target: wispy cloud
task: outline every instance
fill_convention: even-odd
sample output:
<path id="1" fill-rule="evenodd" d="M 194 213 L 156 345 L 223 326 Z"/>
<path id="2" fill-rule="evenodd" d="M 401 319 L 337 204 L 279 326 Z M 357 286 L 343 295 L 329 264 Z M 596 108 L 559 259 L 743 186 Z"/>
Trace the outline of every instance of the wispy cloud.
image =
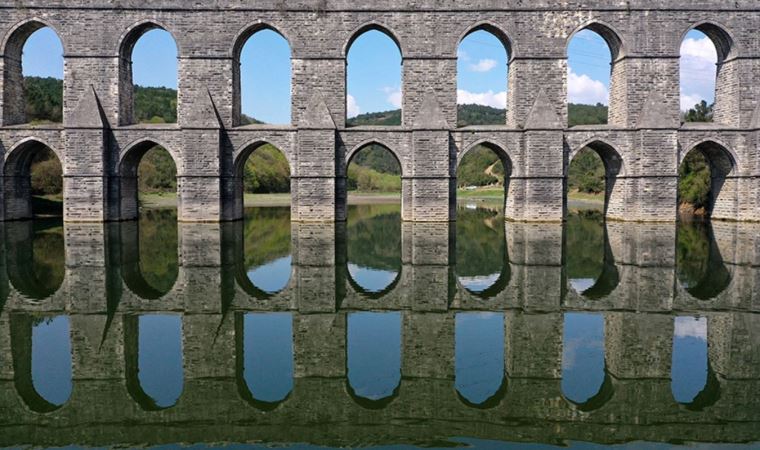
<path id="1" fill-rule="evenodd" d="M 357 116 L 361 114 L 361 110 L 354 97 L 349 94 L 346 98 L 347 117 L 351 118 Z"/>
<path id="2" fill-rule="evenodd" d="M 469 69 L 474 72 L 484 73 L 493 70 L 497 66 L 498 62 L 493 59 L 481 59 L 477 63 L 469 65 Z"/>
<path id="3" fill-rule="evenodd" d="M 477 93 L 459 89 L 457 92 L 457 100 L 458 104 L 474 104 L 487 106 L 504 109 L 506 106 L 507 91 L 495 92 L 491 90 L 485 92 Z"/>
<path id="4" fill-rule="evenodd" d="M 586 104 L 608 104 L 609 98 L 609 93 L 607 88 L 601 81 L 595 80 L 584 74 L 580 75 L 575 73 L 571 68 L 568 72 L 568 98 L 571 103 Z"/>

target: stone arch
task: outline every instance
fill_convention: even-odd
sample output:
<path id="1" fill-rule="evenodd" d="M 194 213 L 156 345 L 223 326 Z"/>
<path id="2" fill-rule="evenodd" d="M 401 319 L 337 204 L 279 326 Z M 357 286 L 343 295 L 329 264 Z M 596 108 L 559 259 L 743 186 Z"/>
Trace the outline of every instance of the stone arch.
<path id="1" fill-rule="evenodd" d="M 132 65 L 132 56 L 134 48 L 141 37 L 150 31 L 155 30 L 163 30 L 170 34 L 177 48 L 177 56 L 181 55 L 180 44 L 175 35 L 167 26 L 160 22 L 152 19 L 136 22 L 128 27 L 122 34 L 119 39 L 118 57 L 119 65 L 119 81 L 118 85 L 119 97 L 119 108 L 118 125 L 129 125 L 135 123 L 134 114 L 134 89 Z"/>
<path id="2" fill-rule="evenodd" d="M 508 386 L 508 382 L 506 374 L 503 378 L 500 386 L 496 392 L 491 397 L 480 403 L 475 403 L 465 398 L 462 393 L 455 389 L 457 399 L 464 405 L 470 408 L 482 410 L 486 410 L 495 408 L 501 405 L 506 396 Z"/>
<path id="3" fill-rule="evenodd" d="M 29 137 L 18 142 L 7 152 L 3 170 L 4 180 L 4 206 L 5 220 L 21 220 L 33 218 L 32 200 L 31 167 L 34 156 L 38 151 L 50 150 L 56 157 L 61 165 L 65 175 L 64 159 L 60 151 L 49 145 L 45 140 L 35 137 Z"/>
<path id="4" fill-rule="evenodd" d="M 10 319 L 10 338 L 14 383 L 17 392 L 23 403 L 33 412 L 45 414 L 54 412 L 66 406 L 53 404 L 40 394 L 34 384 L 32 370 L 33 337 L 34 317 L 26 314 L 11 314 Z"/>
<path id="5" fill-rule="evenodd" d="M 408 172 L 405 167 L 404 160 L 401 153 L 397 149 L 378 138 L 372 138 L 363 141 L 347 151 L 344 158 L 345 164 L 340 172 L 344 177 L 342 187 L 344 194 L 336 200 L 336 204 L 342 213 L 338 216 L 347 221 L 348 203 L 347 183 L 348 175 L 348 169 L 355 156 L 362 150 L 367 147 L 374 145 L 382 147 L 394 157 L 400 168 L 402 182 L 401 207 L 402 221 L 405 217 L 405 208 L 411 199 L 410 186 L 405 181 Z"/>
<path id="6" fill-rule="evenodd" d="M 569 55 L 569 47 L 573 39 L 579 31 L 588 30 L 594 32 L 604 40 L 610 52 L 611 59 L 610 74 L 608 124 L 625 125 L 627 103 L 628 99 L 627 88 L 628 84 L 625 78 L 625 58 L 627 50 L 622 34 L 611 25 L 596 19 L 592 19 L 578 26 L 568 37 L 566 44 L 566 55 Z M 569 100 L 567 104 L 569 109 Z"/>
<path id="7" fill-rule="evenodd" d="M 739 57 L 741 53 L 738 43 L 733 34 L 727 27 L 715 21 L 709 20 L 705 20 L 694 23 L 682 33 L 677 43 L 676 54 L 680 54 L 680 47 L 689 32 L 696 30 L 701 32 L 709 38 L 715 47 L 717 55 L 717 67 L 715 83 L 715 93 L 713 115 L 712 120 L 716 123 L 732 125 L 739 125 L 741 99 L 739 66 L 741 62 Z"/>
<path id="8" fill-rule="evenodd" d="M 353 44 L 360 36 L 369 31 L 378 31 L 384 34 L 392 40 L 396 44 L 402 59 L 402 66 L 403 64 L 403 59 L 406 54 L 400 40 L 396 37 L 399 35 L 389 27 L 378 21 L 370 21 L 358 27 L 349 34 L 349 38 L 343 47 L 343 54 L 344 58 L 347 58 Z"/>
<path id="9" fill-rule="evenodd" d="M 687 155 L 694 151 L 701 152 L 707 161 L 710 170 L 711 180 L 710 196 L 708 202 L 707 213 L 712 219 L 735 220 L 738 212 L 739 180 L 737 176 L 739 160 L 735 152 L 728 146 L 716 139 L 708 138 L 690 144 L 680 150 L 678 163 L 680 167 Z"/>
<path id="10" fill-rule="evenodd" d="M 293 59 L 293 51 L 292 40 L 290 36 L 280 28 L 265 22 L 260 21 L 256 23 L 248 25 L 239 31 L 235 37 L 231 55 L 232 59 L 233 105 L 233 126 L 241 126 L 242 104 L 241 69 L 241 56 L 243 49 L 248 41 L 256 34 L 261 31 L 267 30 L 272 31 L 279 35 L 287 42 L 290 53 L 290 58 Z M 293 81 L 291 72 L 291 78 L 290 83 L 292 91 Z"/>
<path id="11" fill-rule="evenodd" d="M 582 24 L 570 33 L 566 45 L 569 45 L 574 36 L 579 32 L 583 30 L 590 30 L 602 37 L 607 44 L 610 50 L 613 64 L 617 61 L 626 56 L 626 47 L 621 33 L 611 25 L 602 21 L 596 19 L 592 19 Z"/>
<path id="12" fill-rule="evenodd" d="M 625 179 L 625 168 L 624 159 L 621 152 L 612 144 L 603 138 L 595 137 L 588 140 L 581 145 L 576 147 L 569 152 L 565 172 L 565 203 L 567 206 L 567 195 L 568 185 L 567 180 L 570 164 L 580 151 L 587 148 L 594 151 L 599 157 L 604 165 L 605 171 L 605 193 L 604 212 L 605 218 L 624 218 L 626 213 L 626 197 L 624 181 Z M 617 179 L 622 177 L 622 181 Z"/>
<path id="13" fill-rule="evenodd" d="M 480 31 L 485 31 L 495 36 L 502 44 L 507 53 L 508 61 L 515 59 L 516 47 L 516 43 L 509 38 L 509 34 L 500 26 L 486 20 L 487 21 L 480 21 L 467 27 L 467 29 L 458 36 L 453 54 L 457 55 L 458 47 L 466 37 L 475 32 Z"/>
<path id="14" fill-rule="evenodd" d="M 457 175 L 459 167 L 461 163 L 469 152 L 478 147 L 486 147 L 495 153 L 500 160 L 504 168 L 504 196 L 505 206 L 509 205 L 510 199 L 511 180 L 514 170 L 513 157 L 504 145 L 497 144 L 494 140 L 486 139 L 482 139 L 468 145 L 462 151 L 458 153 L 455 168 L 455 175 Z"/>
<path id="15" fill-rule="evenodd" d="M 345 156 L 346 164 L 346 170 L 358 152 L 371 145 L 377 145 L 382 147 L 393 155 L 398 163 L 401 170 L 401 175 L 402 177 L 406 176 L 406 172 L 402 157 L 397 150 L 395 150 L 393 146 L 389 145 L 379 138 L 372 138 L 361 142 L 350 149 Z"/>
<path id="16" fill-rule="evenodd" d="M 292 190 L 294 171 L 296 166 L 293 161 L 291 152 L 284 150 L 272 140 L 260 139 L 255 139 L 246 143 L 237 151 L 233 161 L 233 178 L 232 182 L 233 188 L 233 207 L 234 213 L 233 217 L 238 217 L 242 218 L 244 215 L 244 170 L 247 162 L 251 155 L 264 145 L 270 145 L 279 151 L 286 158 L 290 172 L 289 176 Z"/>
<path id="17" fill-rule="evenodd" d="M 2 125 L 6 126 L 26 123 L 24 81 L 22 66 L 22 55 L 24 46 L 31 35 L 43 28 L 50 28 L 57 36 L 66 54 L 68 49 L 57 27 L 53 25 L 47 20 L 38 17 L 34 17 L 22 21 L 13 26 L 3 40 L 2 46 L 4 67 L 3 72 L 2 115 Z"/>
<path id="18" fill-rule="evenodd" d="M 167 151 L 172 158 L 176 168 L 178 177 L 181 171 L 180 156 L 169 146 L 163 144 L 159 141 L 151 138 L 141 138 L 127 145 L 120 155 L 118 163 L 119 192 L 120 204 L 120 218 L 123 220 L 132 220 L 137 219 L 139 215 L 138 192 L 138 171 L 141 160 L 147 152 L 155 147 L 161 147 Z M 178 203 L 181 199 L 178 195 Z"/>

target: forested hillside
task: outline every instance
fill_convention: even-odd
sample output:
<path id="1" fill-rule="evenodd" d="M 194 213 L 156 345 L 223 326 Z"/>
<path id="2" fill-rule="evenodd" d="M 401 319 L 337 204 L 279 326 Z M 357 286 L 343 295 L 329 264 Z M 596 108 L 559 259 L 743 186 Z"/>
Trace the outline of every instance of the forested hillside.
<path id="1" fill-rule="evenodd" d="M 401 188 L 399 163 L 391 153 L 378 146 L 372 146 L 364 149 L 354 156 L 348 172 L 348 189 L 364 191 L 398 192 Z M 268 145 L 255 151 L 246 164 L 244 175 L 246 191 L 252 193 L 269 193 L 290 192 L 290 169 L 284 155 L 275 148 Z M 62 118 L 62 81 L 51 78 L 28 77 L 24 80 L 27 97 L 27 116 L 31 123 L 60 122 Z M 504 185 L 504 169 L 497 155 L 487 148 L 480 148 L 469 152 L 459 166 L 458 187 Z M 137 87 L 135 89 L 135 118 L 142 123 L 176 123 L 177 92 L 173 89 Z M 681 168 L 681 179 L 679 183 L 682 200 L 697 209 L 707 204 L 710 179 L 707 161 L 697 152 L 691 152 Z M 140 190 L 155 192 L 174 191 L 176 187 L 176 171 L 173 161 L 167 152 L 156 149 L 147 154 L 140 166 Z M 600 193 L 604 191 L 604 167 L 599 157 L 591 150 L 584 150 L 577 155 L 570 166 L 568 184 L 571 191 L 587 193 Z M 36 195 L 48 195 L 61 193 L 60 166 L 50 153 L 37 155 L 33 165 L 33 188 Z M 477 105 L 458 105 L 458 126 L 505 124 L 506 110 Z M 607 106 L 570 104 L 568 110 L 570 126 L 607 123 Z M 348 126 L 375 125 L 401 125 L 401 109 L 360 115 L 347 121 Z M 683 116 L 685 121 L 706 121 L 711 119 L 713 107 L 703 102 Z M 241 119 L 242 125 L 262 123 L 245 115 Z"/>

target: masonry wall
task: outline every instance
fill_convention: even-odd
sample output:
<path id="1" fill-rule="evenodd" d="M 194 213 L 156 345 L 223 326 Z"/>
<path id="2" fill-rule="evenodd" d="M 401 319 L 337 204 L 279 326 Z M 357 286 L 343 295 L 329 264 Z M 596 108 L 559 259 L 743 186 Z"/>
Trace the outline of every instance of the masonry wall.
<path id="1" fill-rule="evenodd" d="M 664 4 L 653 1 L 537 1 L 527 5 L 516 1 L 418 2 L 413 6 L 391 0 L 358 4 L 341 0 L 302 0 L 294 2 L 221 0 L 202 7 L 175 0 L 110 2 L 5 0 L 0 1 L 0 34 L 3 38 L 0 140 L 5 160 L 24 138 L 38 140 L 61 154 L 66 178 L 66 221 L 124 220 L 120 203 L 129 201 L 119 189 L 124 153 L 141 141 L 150 141 L 170 147 L 179 171 L 180 218 L 185 221 L 222 221 L 242 218 L 240 178 L 233 169 L 252 144 L 275 142 L 289 158 L 293 177 L 293 219 L 300 221 L 332 221 L 345 219 L 345 172 L 352 146 L 376 141 L 390 146 L 403 165 L 403 219 L 410 221 L 446 221 L 454 219 L 456 162 L 473 144 L 488 142 L 499 148 L 513 169 L 506 204 L 508 218 L 519 221 L 562 221 L 565 209 L 564 184 L 570 154 L 593 139 L 608 144 L 621 156 L 626 171 L 618 175 L 611 219 L 670 222 L 676 219 L 678 164 L 696 142 L 687 138 L 697 132 L 679 123 L 679 49 L 683 35 L 694 26 L 711 27 L 728 42 L 730 54 L 721 65 L 718 79 L 716 123 L 699 128 L 700 139 L 721 145 L 735 162 L 716 210 L 720 219 L 760 221 L 760 160 L 756 137 L 760 124 L 760 89 L 755 82 L 760 65 L 760 46 L 753 34 L 760 23 L 760 13 L 753 1 L 723 2 L 716 0 Z M 399 45 L 403 61 L 403 124 L 399 127 L 345 127 L 346 56 L 353 38 L 371 28 L 390 34 Z M 292 55 L 292 126 L 239 126 L 239 96 L 234 65 L 238 63 L 236 50 L 251 33 L 264 27 L 277 30 L 289 41 Z M 459 42 L 470 30 L 484 28 L 497 32 L 510 49 L 508 112 L 503 126 L 456 129 L 456 55 Z M 127 49 L 145 28 L 164 27 L 176 40 L 179 56 L 178 124 L 159 127 L 131 124 Z M 610 126 L 567 128 L 567 44 L 572 35 L 586 26 L 602 32 L 609 41 L 618 42 L 611 95 Z M 16 58 L 28 31 L 44 25 L 54 28 L 63 42 L 65 57 L 64 124 L 43 129 L 22 124 Z M 12 196 L 5 195 L 6 210 L 13 211 Z M 26 176 L 4 170 L 5 177 Z"/>

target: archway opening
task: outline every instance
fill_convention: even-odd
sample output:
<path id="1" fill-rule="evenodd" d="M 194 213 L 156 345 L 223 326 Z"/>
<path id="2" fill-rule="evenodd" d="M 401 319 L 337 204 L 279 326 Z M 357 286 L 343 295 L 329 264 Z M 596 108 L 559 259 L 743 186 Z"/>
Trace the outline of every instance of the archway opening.
<path id="1" fill-rule="evenodd" d="M 46 145 L 38 141 L 27 141 L 12 150 L 5 163 L 4 177 L 5 189 L 5 220 L 22 220 L 37 217 L 63 217 L 63 177 L 61 163 L 55 152 Z"/>
<path id="2" fill-rule="evenodd" d="M 506 121 L 506 110 L 508 90 L 509 69 L 508 64 L 511 50 L 509 41 L 505 35 L 493 26 L 482 26 L 474 29 L 460 42 L 457 53 L 457 92 L 458 114 L 457 125 L 461 127 L 473 125 L 504 125 Z"/>
<path id="3" fill-rule="evenodd" d="M 503 313 L 460 313 L 456 315 L 455 336 L 455 385 L 458 393 L 469 405 L 484 407 L 496 406 L 501 396 L 497 394 L 504 392 L 506 375 L 505 366 L 505 317 Z"/>
<path id="4" fill-rule="evenodd" d="M 625 203 L 623 186 L 617 186 L 617 178 L 623 170 L 623 163 L 622 159 L 615 149 L 606 143 L 596 141 L 588 144 L 574 155 L 572 155 L 568 165 L 565 189 L 566 206 L 568 210 L 598 210 L 602 212 L 604 217 L 617 216 L 624 213 Z"/>
<path id="5" fill-rule="evenodd" d="M 606 370 L 605 353 L 605 323 L 603 314 L 581 313 L 566 313 L 564 319 L 563 349 L 562 364 L 562 390 L 564 397 L 582 410 L 593 410 L 603 405 L 611 396 L 611 384 Z"/>
<path id="6" fill-rule="evenodd" d="M 625 82 L 619 79 L 622 75 L 622 42 L 615 32 L 603 25 L 594 22 L 574 34 L 570 40 L 567 47 L 568 67 L 567 82 L 568 126 L 615 123 L 623 120 L 615 116 L 623 111 L 617 110 L 625 107 L 625 98 L 616 98 L 622 95 L 614 89 L 616 85 Z"/>
<path id="7" fill-rule="evenodd" d="M 351 156 L 347 166 L 347 187 L 348 191 L 347 206 L 347 244 L 348 270 L 350 278 L 362 291 L 371 295 L 379 295 L 394 285 L 401 271 L 401 166 L 395 155 L 385 147 L 379 144 L 373 143 L 362 147 Z"/>
<path id="8" fill-rule="evenodd" d="M 120 165 L 120 180 L 121 214 L 123 220 L 133 220 L 139 217 L 141 209 L 146 210 L 151 208 L 172 209 L 175 216 L 178 205 L 178 192 L 177 165 L 171 154 L 165 148 L 153 141 L 146 141 L 133 145 L 124 156 Z"/>
<path id="9" fill-rule="evenodd" d="M 269 410 L 286 400 L 294 387 L 293 318 L 292 313 L 266 313 L 264 314 L 243 314 L 236 318 L 236 334 L 239 346 L 238 363 L 238 380 L 242 397 L 260 409 Z"/>
<path id="10" fill-rule="evenodd" d="M 237 202 L 236 207 L 241 209 L 245 219 L 243 232 L 244 270 L 245 274 L 240 281 L 253 293 L 265 296 L 274 294 L 286 288 L 290 280 L 292 268 L 290 212 L 291 170 L 288 160 L 282 151 L 269 143 L 258 143 L 249 147 L 240 155 L 236 166 Z"/>
<path id="11" fill-rule="evenodd" d="M 346 87 L 346 117 L 348 126 L 375 125 L 402 125 L 403 79 L 402 53 L 399 44 L 389 32 L 379 27 L 371 27 L 359 32 L 349 43 L 347 48 Z"/>
<path id="12" fill-rule="evenodd" d="M 70 329 L 70 320 L 68 316 L 37 317 L 29 315 L 12 315 L 10 319 L 11 345 L 15 386 L 22 399 L 31 410 L 40 413 L 49 413 L 62 407 L 70 398 L 73 388 L 72 374 L 73 375 Z"/>
<path id="13" fill-rule="evenodd" d="M 23 24 L 14 31 L 7 44 L 4 55 L 4 98 L 3 125 L 59 123 L 63 121 L 63 89 L 64 71 L 63 46 L 59 37 L 53 29 L 40 22 L 33 21 Z"/>
<path id="14" fill-rule="evenodd" d="M 184 387 L 183 362 L 183 340 L 182 317 L 178 315 L 156 315 L 127 316 L 125 327 L 125 347 L 127 387 L 130 394 L 143 410 L 154 411 L 170 408 L 178 402 Z"/>
<path id="15" fill-rule="evenodd" d="M 512 170 L 512 164 L 506 152 L 498 146 L 490 143 L 483 143 L 468 150 L 461 156 L 457 169 L 457 201 L 470 205 L 481 203 L 499 208 L 503 208 L 506 204 Z"/>
<path id="16" fill-rule="evenodd" d="M 736 61 L 733 40 L 724 30 L 713 24 L 705 23 L 692 28 L 683 38 L 680 49 L 680 104 L 683 122 L 707 122 L 730 123 L 738 113 L 738 98 L 735 98 L 738 84 L 735 67 Z"/>
<path id="17" fill-rule="evenodd" d="M 154 23 L 146 23 L 132 30 L 123 42 L 120 57 L 120 81 L 119 85 L 120 101 L 119 124 L 126 125 L 141 123 L 149 123 L 156 124 L 177 122 L 178 86 L 178 52 L 175 40 L 170 33 Z"/>
<path id="18" fill-rule="evenodd" d="M 675 318 L 674 329 L 671 386 L 673 397 L 678 403 L 686 405 L 694 404 L 697 399 L 705 390 L 708 385 L 709 371 L 707 330 L 708 324 L 707 317 L 693 317 L 681 316 Z"/>
<path id="19" fill-rule="evenodd" d="M 686 220 L 697 218 L 732 218 L 735 211 L 738 192 L 735 179 L 730 178 L 735 166 L 735 162 L 731 154 L 722 146 L 714 142 L 704 142 L 689 150 L 683 158 L 679 167 L 678 200 L 679 218 Z"/>
<path id="20" fill-rule="evenodd" d="M 349 313 L 347 328 L 347 374 L 349 389 L 355 400 L 365 407 L 371 409 L 382 408 L 392 401 L 398 393 L 401 381 L 401 340 L 402 318 L 400 312 L 383 313 L 369 312 Z"/>
<path id="21" fill-rule="evenodd" d="M 268 124 L 276 124 L 283 125 L 291 123 L 291 51 L 288 41 L 277 31 L 267 28 L 258 28 L 242 38 L 243 45 L 235 50 L 236 60 L 233 64 L 233 79 L 235 87 L 235 125 Z"/>

